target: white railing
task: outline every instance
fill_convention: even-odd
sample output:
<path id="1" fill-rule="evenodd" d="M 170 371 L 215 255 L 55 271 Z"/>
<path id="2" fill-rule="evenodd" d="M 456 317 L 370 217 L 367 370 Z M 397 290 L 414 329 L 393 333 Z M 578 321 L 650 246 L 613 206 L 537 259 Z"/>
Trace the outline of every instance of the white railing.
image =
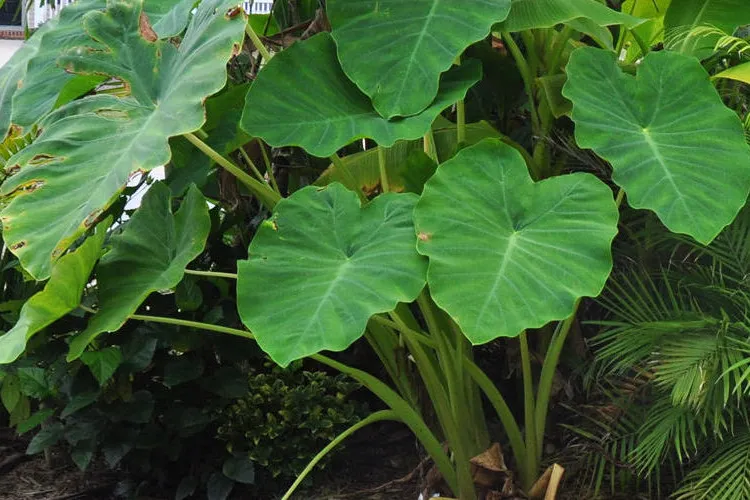
<path id="1" fill-rule="evenodd" d="M 44 5 L 40 5 L 38 0 L 33 0 L 33 10 L 30 14 L 28 20 L 29 24 L 32 28 L 36 28 L 45 22 L 57 16 L 62 8 L 72 3 L 75 0 L 53 0 L 49 2 L 45 1 Z"/>
<path id="2" fill-rule="evenodd" d="M 33 11 L 29 13 L 28 21 L 31 28 L 36 28 L 45 22 L 55 17 L 59 13 L 61 9 L 75 0 L 52 0 L 40 6 L 38 0 L 33 0 L 34 4 Z M 270 14 L 273 4 L 273 0 L 245 0 L 241 3 L 244 9 L 248 14 Z"/>
<path id="3" fill-rule="evenodd" d="M 243 7 L 245 11 L 249 14 L 270 14 L 273 6 L 273 1 L 263 0 L 244 0 L 243 3 Z"/>

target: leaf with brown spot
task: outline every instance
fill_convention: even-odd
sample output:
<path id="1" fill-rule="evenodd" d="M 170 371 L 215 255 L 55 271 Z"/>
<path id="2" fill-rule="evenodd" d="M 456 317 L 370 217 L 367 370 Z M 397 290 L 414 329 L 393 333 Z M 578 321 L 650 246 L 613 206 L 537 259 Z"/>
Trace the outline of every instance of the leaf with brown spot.
<path id="1" fill-rule="evenodd" d="M 152 28 L 149 22 L 148 17 L 144 12 L 141 12 L 139 20 L 139 30 L 141 35 L 144 39 L 149 42 L 155 42 L 158 38 L 157 34 Z"/>
<path id="2" fill-rule="evenodd" d="M 48 116 L 41 124 L 42 134 L 30 145 L 9 159 L 11 163 L 20 165 L 20 171 L 1 186 L 0 195 L 11 198 L 1 214 L 14 220 L 12 228 L 2 234 L 9 245 L 22 240 L 29 243 L 15 252 L 24 268 L 38 280 L 48 277 L 59 250 L 64 251 L 93 224 L 92 214 L 100 214 L 117 199 L 134 171 L 147 172 L 170 161 L 169 138 L 198 130 L 205 122 L 204 99 L 223 88 L 226 80 L 226 64 L 232 56 L 233 48 L 244 36 L 243 18 L 228 19 L 223 15 L 236 0 L 204 0 L 199 6 L 178 48 L 168 40 L 147 41 L 142 35 L 143 0 L 109 0 L 106 12 L 95 10 L 84 15 L 84 25 L 91 38 L 89 48 L 101 48 L 93 52 L 75 49 L 67 51 L 59 60 L 79 74 L 107 74 L 130 86 L 132 95 L 122 98 L 109 95 L 97 95 L 69 103 Z M 33 160 L 42 156 L 54 157 L 54 163 L 34 165 Z M 30 191 L 14 192 L 32 181 L 44 182 Z"/>

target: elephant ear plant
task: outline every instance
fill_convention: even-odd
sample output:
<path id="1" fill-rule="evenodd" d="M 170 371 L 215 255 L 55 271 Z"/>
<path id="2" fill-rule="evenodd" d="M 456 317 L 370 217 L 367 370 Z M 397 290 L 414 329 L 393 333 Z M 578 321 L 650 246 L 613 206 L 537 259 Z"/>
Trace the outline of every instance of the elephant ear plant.
<path id="1" fill-rule="evenodd" d="M 23 307 L 17 327 L 0 337 L 0 361 L 13 362 L 36 332 L 77 308 L 84 289 L 97 292 L 97 308 L 85 307 L 89 326 L 72 337 L 68 361 L 102 347 L 102 334 L 118 330 L 128 320 L 168 323 L 252 338 L 281 367 L 307 357 L 355 378 L 387 405 L 339 436 L 299 475 L 287 498 L 322 456 L 357 429 L 379 420 L 401 420 L 416 434 L 454 495 L 469 500 L 484 494 L 474 483 L 470 461 L 498 440 L 488 432 L 483 401 L 488 401 L 503 425 L 522 487 L 529 492 L 539 473 L 553 375 L 582 298 L 599 295 L 612 270 L 611 244 L 618 231 L 619 208 L 626 196 L 630 206 L 654 211 L 667 228 L 707 244 L 734 219 L 750 192 L 750 153 L 739 118 L 725 106 L 697 58 L 692 53 L 654 52 L 643 42 L 638 66 L 621 65 L 616 54 L 646 20 L 607 8 L 595 0 L 391 0 L 327 0 L 326 9 L 332 28 L 272 55 L 232 0 L 202 0 L 197 4 L 163 0 L 81 0 L 35 34 L 0 73 L 0 120 L 7 142 L 32 137 L 7 153 L 1 217 L 4 243 L 33 278 L 48 284 Z M 463 55 L 467 46 L 487 42 L 491 33 L 503 40 L 523 79 L 534 142 L 529 151 L 501 133 L 468 134 L 464 97 L 482 77 L 482 64 Z M 210 225 L 207 202 L 216 196 L 195 186 L 176 190 L 175 176 L 205 184 L 206 162 L 220 166 L 272 213 L 256 232 L 236 275 L 186 268 L 203 250 Z M 138 313 L 150 293 L 174 288 L 186 273 L 237 280 L 237 311 L 247 330 Z M 263 148 L 297 146 L 315 158 L 330 158 L 337 182 L 281 192 L 269 161 L 264 176 L 241 147 L 251 138 Z M 472 347 L 500 337 L 518 338 L 524 383 L 524 419 L 517 423 L 501 393 L 473 361 Z M 547 137 L 563 113 L 573 118 L 576 142 L 612 164 L 611 177 L 571 171 L 552 161 Z M 141 208 L 125 224 L 107 218 L 124 199 L 124 188 L 132 177 L 168 164 L 166 183 L 153 184 Z M 391 378 L 386 382 L 320 353 L 345 349 L 364 336 Z M 359 139 L 376 144 L 380 190 L 364 193 L 354 159 L 338 156 Z M 260 69 L 250 86 L 227 81 L 227 65 L 246 43 L 254 45 Z M 549 333 L 550 341 L 538 380 L 534 381 L 528 337 L 532 330 Z M 456 108 L 455 146 L 437 148 L 435 130 L 447 108 Z M 406 184 L 393 174 L 420 164 L 433 165 L 410 179 L 430 178 L 410 193 L 390 189 Z M 425 152 L 417 162 L 396 151 L 416 142 Z M 234 163 L 236 149 L 254 175 Z M 417 397 L 423 385 L 430 401 Z"/>

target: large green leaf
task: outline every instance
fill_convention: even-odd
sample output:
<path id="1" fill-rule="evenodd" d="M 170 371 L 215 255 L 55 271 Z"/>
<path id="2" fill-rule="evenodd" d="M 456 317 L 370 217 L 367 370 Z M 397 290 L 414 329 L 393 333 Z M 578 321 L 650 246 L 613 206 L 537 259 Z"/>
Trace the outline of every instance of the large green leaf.
<path id="1" fill-rule="evenodd" d="M 417 254 L 412 212 L 417 199 L 416 195 L 391 193 L 380 196 L 362 209 L 356 195 L 337 182 L 324 188 L 308 186 L 277 204 L 273 218 L 262 225 L 249 248 L 249 259 L 238 263 L 237 303 L 242 321 L 255 335 L 260 346 L 278 364 L 285 366 L 292 361 L 323 350 L 343 351 L 362 335 L 372 314 L 391 311 L 398 303 L 414 300 L 425 284 L 426 261 Z"/>
<path id="2" fill-rule="evenodd" d="M 4 139 L 9 130 L 12 117 L 12 100 L 18 89 L 19 84 L 22 82 L 26 74 L 26 69 L 29 61 L 38 52 L 43 34 L 54 27 L 57 21 L 53 19 L 44 25 L 14 53 L 11 57 L 0 69 L 0 140 Z"/>
<path id="3" fill-rule="evenodd" d="M 533 29 L 553 27 L 558 24 L 567 23 L 576 20 L 586 19 L 599 26 L 622 25 L 631 28 L 643 22 L 643 20 L 611 9 L 596 0 L 512 0 L 511 11 L 507 18 L 500 26 L 500 31 L 517 32 Z M 576 28 L 585 29 L 585 25 L 578 24 Z"/>
<path id="4" fill-rule="evenodd" d="M 202 252 L 211 225 L 206 201 L 198 189 L 193 187 L 189 190 L 179 210 L 173 215 L 171 211 L 170 189 L 162 183 L 155 183 L 144 197 L 141 205 L 120 235 L 113 237 L 112 248 L 102 259 L 97 271 L 99 307 L 86 329 L 71 342 L 68 358 L 75 359 L 81 355 L 88 344 L 101 333 L 117 331 L 152 292 L 173 288 L 182 280 L 186 266 Z"/>
<path id="5" fill-rule="evenodd" d="M 42 36 L 36 43 L 38 48 L 28 63 L 24 77 L 18 82 L 19 87 L 13 98 L 12 109 L 7 110 L 12 113 L 11 123 L 20 127 L 27 127 L 35 123 L 52 110 L 62 89 L 75 76 L 66 72 L 57 65 L 57 59 L 62 51 L 91 42 L 90 36 L 82 29 L 83 15 L 92 10 L 100 10 L 105 8 L 105 0 L 79 0 L 63 8 L 58 17 L 50 21 L 50 27 L 43 26 L 37 36 Z"/>
<path id="6" fill-rule="evenodd" d="M 481 66 L 473 60 L 442 75 L 441 90 L 433 103 L 420 114 L 390 121 L 383 118 L 376 112 L 368 98 L 344 74 L 338 62 L 334 41 L 328 33 L 321 33 L 303 42 L 298 43 L 274 57 L 260 73 L 247 95 L 241 126 L 250 135 L 260 137 L 273 146 L 300 146 L 315 156 L 328 157 L 342 147 L 360 138 L 372 138 L 379 144 L 389 147 L 400 139 L 415 139 L 427 132 L 437 115 L 448 106 L 464 97 L 469 88 L 481 78 Z"/>
<path id="7" fill-rule="evenodd" d="M 615 54 L 592 48 L 574 50 L 567 68 L 568 80 L 562 93 L 574 103 L 572 117 L 576 124 L 576 139 L 580 147 L 591 149 L 612 164 L 614 181 L 626 191 L 631 207 L 652 209 L 670 230 L 690 235 L 706 245 L 733 219 L 744 204 L 750 190 L 750 149 L 745 141 L 742 125 L 735 113 L 725 107 L 699 62 L 691 57 L 671 52 L 651 52 L 639 66 L 636 77 L 619 69 Z"/>
<path id="8" fill-rule="evenodd" d="M 429 257 L 428 283 L 435 302 L 452 316 L 473 344 L 483 343 L 500 336 L 513 337 L 525 329 L 540 327 L 553 320 L 563 319 L 572 313 L 577 299 L 583 296 L 597 296 L 601 291 L 612 268 L 610 245 L 617 231 L 618 211 L 609 188 L 591 174 L 578 173 L 556 177 L 533 183 L 521 154 L 497 140 L 489 139 L 463 150 L 439 167 L 437 172 L 427 183 L 415 211 L 415 221 L 419 252 Z"/>
<path id="9" fill-rule="evenodd" d="M 511 0 L 328 0 L 327 11 L 333 29 L 332 35 L 337 44 L 339 59 L 345 73 L 371 99 L 375 109 L 386 118 L 415 115 L 429 106 L 437 94 L 441 73 L 449 69 L 460 54 L 471 44 L 487 36 L 492 25 L 505 19 L 510 9 Z"/>
<path id="10" fill-rule="evenodd" d="M 86 45 L 92 49 L 101 50 L 106 48 L 93 42 L 84 27 L 84 17 L 90 10 L 102 11 L 105 7 L 105 0 L 79 0 L 63 9 L 58 17 L 47 23 L 40 29 L 42 37 L 37 43 L 38 49 L 29 63 L 27 71 L 13 100 L 12 115 L 12 123 L 21 127 L 27 127 L 37 122 L 57 105 L 60 93 L 74 81 L 87 79 L 64 70 L 58 63 L 59 56 L 69 50 Z M 148 18 L 153 21 L 153 29 L 160 38 L 175 35 L 184 30 L 195 0 L 146 0 L 144 10 Z M 106 75 L 111 75 L 110 71 L 105 71 Z"/>
<path id="11" fill-rule="evenodd" d="M 0 193 L 10 202 L 1 215 L 6 243 L 19 258 L 25 269 L 38 279 L 47 278 L 52 262 L 115 200 L 133 173 L 147 171 L 170 161 L 168 138 L 197 130 L 205 122 L 204 99 L 223 87 L 226 79 L 226 64 L 243 38 L 244 20 L 241 15 L 231 18 L 225 15 L 233 0 L 204 0 L 198 8 L 178 49 L 169 41 L 153 41 L 145 24 L 141 23 L 141 3 L 135 0 L 111 0 L 107 12 L 91 11 L 85 17 L 85 26 L 108 50 L 94 51 L 85 48 L 71 52 L 61 58 L 69 71 L 88 74 L 101 73 L 116 76 L 126 81 L 133 95 L 123 99 L 103 94 L 72 102 L 50 115 L 41 125 L 43 132 L 34 143 L 8 161 L 9 172 L 20 171 L 5 182 Z"/>
<path id="12" fill-rule="evenodd" d="M 750 23 L 750 3 L 746 0 L 673 0 L 668 9 L 664 21 L 666 37 L 675 40 L 670 45 L 671 49 L 700 58 L 710 55 L 718 36 L 700 37 L 688 36 L 693 28 L 700 26 L 712 26 L 730 34 L 734 32 L 736 28 Z"/>
<path id="13" fill-rule="evenodd" d="M 61 258 L 53 267 L 51 277 L 43 290 L 30 298 L 21 309 L 19 320 L 12 329 L 0 337 L 0 363 L 10 363 L 16 360 L 23 352 L 29 339 L 39 331 L 75 309 L 79 306 L 82 293 L 98 257 L 111 219 L 97 226 L 95 235 L 89 238 L 77 249 Z"/>

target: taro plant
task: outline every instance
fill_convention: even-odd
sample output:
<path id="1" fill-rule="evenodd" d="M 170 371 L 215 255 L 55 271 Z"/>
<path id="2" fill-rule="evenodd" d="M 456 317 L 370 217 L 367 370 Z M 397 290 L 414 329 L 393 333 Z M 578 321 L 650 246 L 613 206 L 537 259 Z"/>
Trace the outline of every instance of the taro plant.
<path id="1" fill-rule="evenodd" d="M 412 0 L 327 0 L 325 8 L 331 28 L 272 53 L 241 10 L 230 0 L 201 0 L 194 12 L 192 3 L 146 0 L 82 0 L 36 34 L 2 71 L 0 121 L 10 141 L 31 133 L 30 143 L 7 158 L 1 217 L 5 245 L 34 280 L 48 280 L 44 290 L 23 305 L 17 325 L 0 338 L 0 360 L 14 361 L 34 334 L 78 307 L 84 287 L 97 291 L 86 328 L 70 338 L 69 361 L 99 350 L 104 333 L 118 331 L 127 320 L 169 323 L 253 339 L 281 367 L 306 357 L 353 377 L 387 405 L 338 435 L 301 473 L 286 498 L 330 449 L 361 427 L 385 419 L 401 421 L 414 432 L 452 494 L 466 500 L 483 496 L 499 484 L 475 482 L 470 459 L 487 451 L 498 438 L 489 433 L 483 403 L 485 397 L 503 425 L 523 490 L 537 495 L 548 406 L 555 369 L 582 298 L 599 295 L 612 269 L 611 244 L 617 232 L 620 205 L 652 211 L 668 229 L 708 244 L 735 218 L 750 192 L 750 153 L 739 117 L 723 103 L 701 63 L 699 47 L 654 52 L 639 28 L 657 20 L 613 10 L 594 0 Z M 215 163 L 273 213 L 256 231 L 236 274 L 186 268 L 202 251 L 210 224 L 207 200 L 218 201 L 204 183 Z M 521 145 L 510 130 L 498 131 L 467 122 L 467 93 L 490 69 L 465 49 L 490 45 L 490 39 L 507 51 L 523 82 L 526 103 L 521 112 L 532 139 Z M 147 314 L 140 306 L 150 294 L 176 287 L 185 273 L 236 280 L 236 307 L 246 329 Z M 501 337 L 519 339 L 524 385 L 524 420 L 518 423 L 501 393 L 473 360 L 472 346 Z M 278 152 L 293 147 L 332 165 L 315 186 L 280 188 L 269 146 Z M 565 114 L 575 123 L 575 141 L 611 164 L 611 173 L 572 172 L 550 146 L 553 127 L 565 127 Z M 109 216 L 130 178 L 167 164 L 167 180 L 151 187 L 140 210 L 105 243 L 104 235 L 115 231 Z M 686 26 L 710 12 L 730 24 L 748 17 L 750 7 L 728 0 L 721 2 L 674 2 L 663 20 Z M 364 336 L 390 377 L 388 382 L 321 353 L 342 350 Z M 252 83 L 227 79 L 226 67 L 249 44 Z M 547 338 L 541 373 L 535 381 L 529 336 Z M 377 164 L 377 180 L 364 189 L 365 166 Z M 635 40 L 637 66 L 618 57 Z M 650 16 L 636 0 L 625 3 L 643 16 Z"/>

